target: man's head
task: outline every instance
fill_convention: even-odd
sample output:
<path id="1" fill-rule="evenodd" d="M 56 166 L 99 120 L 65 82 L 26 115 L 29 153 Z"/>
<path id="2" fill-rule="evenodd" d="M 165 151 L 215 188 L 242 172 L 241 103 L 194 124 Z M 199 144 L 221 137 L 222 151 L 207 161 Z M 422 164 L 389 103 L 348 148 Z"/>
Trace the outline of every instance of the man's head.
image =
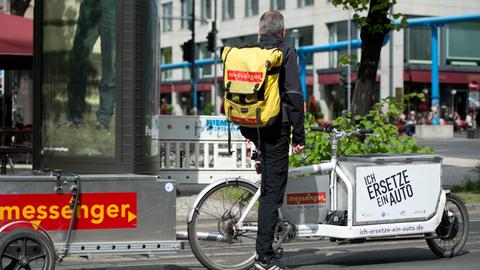
<path id="1" fill-rule="evenodd" d="M 272 10 L 266 12 L 261 16 L 259 24 L 259 35 L 261 36 L 267 33 L 271 33 L 276 34 L 281 37 L 283 38 L 285 35 L 285 31 L 284 20 L 283 16 L 280 12 Z"/>

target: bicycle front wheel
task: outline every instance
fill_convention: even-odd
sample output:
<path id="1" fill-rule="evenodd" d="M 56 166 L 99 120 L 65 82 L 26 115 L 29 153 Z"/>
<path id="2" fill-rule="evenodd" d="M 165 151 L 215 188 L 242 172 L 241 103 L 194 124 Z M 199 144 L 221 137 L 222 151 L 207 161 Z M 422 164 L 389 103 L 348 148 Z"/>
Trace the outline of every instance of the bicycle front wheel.
<path id="1" fill-rule="evenodd" d="M 239 229 L 236 225 L 257 190 L 257 187 L 247 182 L 237 181 L 227 181 L 208 191 L 196 206 L 192 219 L 188 225 L 188 235 L 189 241 L 192 251 L 196 257 L 203 265 L 209 269 L 222 269 L 237 270 L 250 268 L 253 264 L 255 255 L 255 244 L 257 233 L 257 219 L 258 201 L 247 215 L 243 223 L 244 228 Z"/>

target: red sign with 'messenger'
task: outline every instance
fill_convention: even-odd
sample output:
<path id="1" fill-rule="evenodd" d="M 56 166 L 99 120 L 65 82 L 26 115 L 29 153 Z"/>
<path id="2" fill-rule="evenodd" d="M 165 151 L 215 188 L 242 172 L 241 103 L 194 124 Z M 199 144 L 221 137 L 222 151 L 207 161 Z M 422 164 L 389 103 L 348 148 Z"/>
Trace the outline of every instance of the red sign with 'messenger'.
<path id="1" fill-rule="evenodd" d="M 0 227 L 13 221 L 22 220 L 28 221 L 40 226 L 47 230 L 67 230 L 71 219 L 74 213 L 70 206 L 72 202 L 72 194 L 10 194 L 8 195 L 0 195 Z M 133 228 L 137 227 L 137 192 L 116 192 L 114 193 L 82 193 L 79 198 L 77 208 L 73 229 L 77 230 L 88 229 L 102 229 Z"/>
<path id="2" fill-rule="evenodd" d="M 234 81 L 253 82 L 261 83 L 263 80 L 263 72 L 252 72 L 233 70 L 228 70 L 227 72 L 227 76 L 228 80 Z"/>
<path id="3" fill-rule="evenodd" d="M 326 192 L 313 192 L 311 193 L 295 193 L 287 194 L 287 204 L 289 205 L 302 204 L 325 204 L 326 202 Z"/>

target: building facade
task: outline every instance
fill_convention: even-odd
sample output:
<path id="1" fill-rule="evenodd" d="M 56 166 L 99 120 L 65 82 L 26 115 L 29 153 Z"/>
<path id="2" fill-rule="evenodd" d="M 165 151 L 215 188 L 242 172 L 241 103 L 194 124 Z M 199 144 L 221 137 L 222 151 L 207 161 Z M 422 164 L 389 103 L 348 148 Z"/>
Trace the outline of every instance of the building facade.
<path id="1" fill-rule="evenodd" d="M 197 52 L 196 59 L 213 58 L 215 55 L 207 50 L 207 33 L 212 30 L 212 22 L 216 21 L 217 31 L 217 48 L 226 45 L 257 42 L 258 20 L 266 10 L 275 9 L 283 12 L 287 29 L 287 42 L 296 46 L 321 45 L 348 39 L 348 22 L 352 15 L 348 10 L 333 6 L 330 0 L 297 0 L 293 1 L 279 0 L 260 1 L 256 0 L 195 0 L 195 41 Z M 377 98 L 384 98 L 390 96 L 399 96 L 412 92 L 424 92 L 428 101 L 408 103 L 408 109 L 429 110 L 429 101 L 431 88 L 431 65 L 430 26 L 415 26 L 393 32 L 389 42 L 383 47 L 377 77 L 378 81 Z M 480 50 L 475 48 L 480 41 L 480 20 L 444 25 L 439 31 L 440 89 L 441 107 L 448 112 L 458 111 L 464 117 L 469 109 L 469 82 L 480 81 Z M 346 51 L 337 51 L 324 53 L 316 53 L 307 60 L 307 96 L 313 96 L 318 103 L 326 120 L 337 116 L 342 110 L 347 109 L 347 90 L 340 84 L 340 72 L 338 61 Z M 162 26 L 162 64 L 183 62 L 181 45 L 192 37 L 188 19 L 192 10 L 192 0 L 161 0 Z M 394 7 L 394 12 L 404 13 L 409 18 L 447 16 L 461 16 L 480 12 L 480 2 L 476 0 L 449 1 L 445 0 L 400 0 Z M 189 69 L 163 70 L 161 93 L 165 101 L 182 110 L 176 109 L 177 114 L 187 114 L 192 112 L 193 98 Z M 198 68 L 198 112 L 209 111 L 210 104 L 214 105 L 216 113 L 220 111 L 222 91 L 222 71 L 219 64 L 215 69 L 210 65 Z M 352 81 L 356 78 L 356 65 L 360 60 L 360 50 L 355 48 L 352 52 L 354 63 L 352 67 Z M 352 22 L 351 27 L 351 39 L 360 38 L 360 29 Z M 213 87 L 214 81 L 219 81 L 218 87 Z"/>

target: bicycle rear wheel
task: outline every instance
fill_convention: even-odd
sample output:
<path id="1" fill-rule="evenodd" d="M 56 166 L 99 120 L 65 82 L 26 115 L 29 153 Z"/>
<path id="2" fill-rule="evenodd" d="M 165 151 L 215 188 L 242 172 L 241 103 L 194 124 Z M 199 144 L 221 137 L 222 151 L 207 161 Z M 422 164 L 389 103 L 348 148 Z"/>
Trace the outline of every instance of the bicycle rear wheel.
<path id="1" fill-rule="evenodd" d="M 467 210 L 462 200 L 453 194 L 447 194 L 445 207 L 441 222 L 434 234 L 426 235 L 433 238 L 427 238 L 427 243 L 431 250 L 439 257 L 451 257 L 459 254 L 463 248 L 467 240 L 469 232 L 469 219 Z"/>
<path id="2" fill-rule="evenodd" d="M 188 235 L 189 241 L 192 251 L 196 257 L 203 265 L 209 269 L 225 269 L 234 270 L 247 269 L 253 265 L 255 254 L 255 243 L 257 234 L 256 229 L 248 230 L 237 230 L 235 225 L 240 218 L 251 199 L 257 190 L 257 187 L 247 182 L 237 181 L 227 181 L 208 191 L 195 207 L 196 211 L 194 213 L 191 221 L 188 225 Z M 248 214 L 243 224 L 247 226 L 256 228 L 257 224 L 257 219 L 258 201 Z"/>

